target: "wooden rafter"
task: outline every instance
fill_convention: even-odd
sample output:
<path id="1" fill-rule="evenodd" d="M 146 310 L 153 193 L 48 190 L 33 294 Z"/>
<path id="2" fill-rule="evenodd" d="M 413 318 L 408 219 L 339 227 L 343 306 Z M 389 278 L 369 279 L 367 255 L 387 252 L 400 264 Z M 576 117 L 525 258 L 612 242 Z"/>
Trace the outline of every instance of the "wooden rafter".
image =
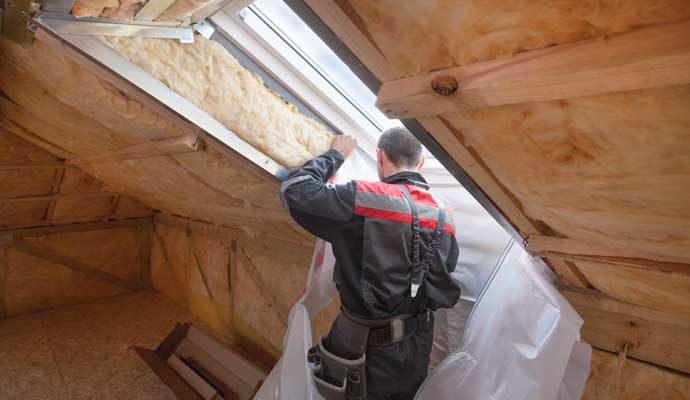
<path id="1" fill-rule="evenodd" d="M 679 23 L 650 27 L 601 39 L 588 40 L 520 53 L 508 59 L 483 62 L 445 69 L 422 75 L 383 83 L 377 99 L 377 107 L 391 118 L 407 118 L 445 114 L 472 108 L 565 99 L 615 92 L 636 90 L 690 83 L 690 20 Z M 439 87 L 448 91 L 439 95 Z"/>
<path id="2" fill-rule="evenodd" d="M 132 99 L 139 102 L 148 108 L 154 111 L 178 126 L 183 130 L 191 134 L 199 132 L 199 128 L 187 120 L 183 118 L 161 103 L 155 100 L 147 93 L 101 64 L 82 54 L 67 44 L 59 40 L 54 34 L 43 29 L 38 29 L 35 34 L 35 39 L 40 41 L 57 53 L 71 60 L 92 73 L 100 79 L 112 85 Z M 234 160 L 238 161 L 242 168 L 263 181 L 274 184 L 279 180 L 274 176 L 253 163 L 247 163 L 245 158 L 210 135 L 204 135 L 204 144 L 210 146 L 223 149 L 223 154 Z"/>
<path id="3" fill-rule="evenodd" d="M 500 184 L 486 167 L 453 133 L 450 126 L 441 119 L 436 117 L 417 118 L 422 125 L 453 158 L 458 164 L 477 184 L 487 196 L 516 228 L 524 236 L 541 234 L 538 227 L 528 218 L 518 204 Z M 379 80 L 383 82 L 391 81 L 395 79 L 393 71 L 385 58 L 374 44 L 354 23 L 334 0 L 304 0 L 307 4 L 329 27 Z M 569 264 L 561 260 L 545 260 L 552 267 L 563 283 L 583 288 L 592 287 L 580 271 L 573 264 Z"/>
<path id="4" fill-rule="evenodd" d="M 272 290 L 267 285 L 256 267 L 244 250 L 240 247 L 238 254 L 242 265 L 244 265 L 244 269 L 254 282 L 275 311 L 282 323 L 287 324 L 289 315 L 289 311 L 285 306 L 278 295 Z"/>
<path id="5" fill-rule="evenodd" d="M 65 161 L 69 165 L 100 163 L 134 159 L 140 159 L 165 155 L 193 152 L 198 150 L 200 146 L 200 133 L 194 132 L 177 137 L 164 139 L 147 141 L 124 147 L 120 149 L 109 151 L 93 156 L 72 158 Z"/>
<path id="6" fill-rule="evenodd" d="M 57 198 L 86 198 L 107 197 L 111 197 L 119 194 L 118 193 L 108 192 L 95 192 L 91 193 L 56 193 L 44 195 L 18 196 L 20 197 L 4 197 L 0 198 L 0 202 L 21 202 L 44 201 L 51 201 Z"/>
<path id="7" fill-rule="evenodd" d="M 109 273 L 70 257 L 62 255 L 49 249 L 38 246 L 21 240 L 17 240 L 12 245 L 12 249 L 61 265 L 73 270 L 84 274 L 93 277 L 103 280 L 130 291 L 136 291 L 144 287 L 141 282 L 136 282 L 121 278 Z"/>
<path id="8" fill-rule="evenodd" d="M 594 347 L 620 354 L 627 347 L 627 356 L 633 358 L 685 372 L 690 374 L 690 317 L 634 305 L 616 300 L 596 291 L 565 287 L 561 287 L 560 291 L 574 307 L 585 321 L 582 330 L 583 339 Z"/>
<path id="9" fill-rule="evenodd" d="M 54 195 L 58 194 L 60 191 L 60 187 L 64 178 L 65 170 L 64 168 L 60 168 L 55 171 L 55 177 L 51 192 Z M 53 219 L 54 213 L 58 197 L 54 196 L 49 202 L 44 218 L 44 223 L 49 224 Z"/>
<path id="10" fill-rule="evenodd" d="M 16 163 L 0 163 L 0 170 L 19 169 L 60 169 L 71 168 L 63 163 L 65 162 L 57 161 L 48 161 L 46 162 L 38 162 Z"/>
<path id="11" fill-rule="evenodd" d="M 21 228 L 0 230 L 0 247 L 2 247 L 2 243 L 9 244 L 15 239 L 19 239 L 23 237 L 33 237 L 40 236 L 63 233 L 113 229 L 117 229 L 142 225 L 151 225 L 154 218 L 148 217 L 143 218 L 135 218 L 123 220 L 118 220 L 103 222 L 94 222 L 67 224 L 44 227 Z"/>
<path id="12" fill-rule="evenodd" d="M 7 253 L 0 244 L 0 320 L 6 316 L 6 308 L 5 304 L 6 292 L 6 288 L 8 267 Z"/>
<path id="13" fill-rule="evenodd" d="M 679 264 L 690 264 L 690 253 L 686 255 L 655 255 L 651 256 L 635 247 L 623 246 L 617 246 L 602 242 L 591 242 L 572 239 L 538 235 L 532 235 L 528 237 L 528 247 L 530 251 L 538 254 L 559 254 L 565 256 L 592 258 L 601 257 L 615 259 L 626 259 L 631 262 L 636 259 L 641 263 L 648 262 L 653 262 Z"/>

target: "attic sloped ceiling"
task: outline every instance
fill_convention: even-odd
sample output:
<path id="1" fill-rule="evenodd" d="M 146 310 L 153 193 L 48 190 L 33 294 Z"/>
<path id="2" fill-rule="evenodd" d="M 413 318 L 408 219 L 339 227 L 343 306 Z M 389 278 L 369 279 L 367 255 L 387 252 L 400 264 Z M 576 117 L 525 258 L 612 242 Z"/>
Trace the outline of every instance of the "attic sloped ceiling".
<path id="1" fill-rule="evenodd" d="M 171 214 L 249 230 L 253 229 L 299 242 L 310 242 L 311 237 L 294 223 L 280 205 L 277 194 L 278 179 L 260 173 L 216 141 L 202 135 L 196 148 L 170 154 L 155 155 L 143 158 L 121 157 L 103 159 L 102 155 L 162 141 L 175 140 L 197 132 L 190 131 L 187 125 L 175 124 L 64 56 L 37 39 L 27 50 L 0 38 L 0 67 L 3 72 L 0 77 L 0 111 L 3 116 L 0 127 L 40 146 L 59 157 L 69 160 L 88 160 L 79 164 L 80 168 L 104 182 L 109 190 L 124 193 L 155 209 Z M 285 151 L 289 150 L 289 143 L 282 146 Z M 88 162 L 93 157 L 102 159 Z M 276 96 L 261 86 L 271 96 Z"/>
<path id="2" fill-rule="evenodd" d="M 383 112 L 392 103 L 418 121 L 527 239 L 530 250 L 545 257 L 560 278 L 560 284 L 579 293 L 587 293 L 588 311 L 585 326 L 599 327 L 617 317 L 610 309 L 603 310 L 594 299 L 621 301 L 661 311 L 678 323 L 690 320 L 690 124 L 690 100 L 688 42 L 690 35 L 690 4 L 681 0 L 666 0 L 658 2 L 620 1 L 587 2 L 567 1 L 494 2 L 490 1 L 426 1 L 307 0 L 303 1 L 383 84 L 378 100 Z M 502 68 L 518 69 L 524 62 L 535 68 L 557 64 L 559 50 L 583 48 L 596 56 L 589 59 L 573 51 L 583 69 L 605 65 L 612 68 L 597 87 L 586 89 L 597 94 L 568 97 L 539 87 L 539 74 L 533 73 L 534 87 L 556 100 L 534 101 L 525 93 L 499 86 Z M 606 350 L 619 352 L 629 343 L 628 355 L 688 372 L 690 353 L 675 354 L 676 359 L 648 351 L 671 337 L 684 342 L 683 338 L 674 334 L 688 329 L 670 326 L 665 331 L 645 322 L 617 327 L 604 342 L 594 335 L 584 339 Z M 432 77 L 460 75 L 459 88 L 453 96 L 463 96 L 463 85 L 476 83 L 484 92 L 454 103 L 432 92 Z M 619 58 L 611 57 L 606 46 L 612 42 L 636 63 L 614 74 Z M 615 36 L 634 31 L 645 40 L 645 53 L 637 48 L 638 41 Z M 434 114 L 433 102 L 458 111 Z M 567 65 L 545 71 L 557 76 L 572 67 Z M 540 63 L 538 57 L 552 55 L 552 64 Z M 487 106 L 482 100 L 491 96 L 493 103 L 505 105 Z M 419 115 L 412 107 L 425 102 Z M 300 1 L 289 1 L 298 11 Z M 514 73 L 518 88 L 520 74 Z M 615 91 L 616 84 L 627 91 Z M 512 98 L 498 97 L 509 92 Z M 598 329 L 585 329 L 585 335 Z"/>
<path id="3" fill-rule="evenodd" d="M 109 190 L 98 180 L 74 166 L 66 165 L 63 160 L 0 127 L 0 230 L 58 225 L 76 223 L 149 217 L 152 215 L 152 210 L 131 198 Z"/>

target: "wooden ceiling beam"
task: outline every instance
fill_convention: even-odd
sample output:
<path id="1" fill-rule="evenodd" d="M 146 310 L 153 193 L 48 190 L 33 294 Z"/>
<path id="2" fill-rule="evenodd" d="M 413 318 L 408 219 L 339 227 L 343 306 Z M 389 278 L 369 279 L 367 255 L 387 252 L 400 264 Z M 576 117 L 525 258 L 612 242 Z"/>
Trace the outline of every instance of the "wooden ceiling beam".
<path id="1" fill-rule="evenodd" d="M 585 321 L 581 331 L 583 339 L 596 348 L 618 353 L 622 352 L 627 345 L 627 356 L 633 358 L 687 373 L 690 373 L 690 318 L 686 315 L 655 310 L 618 301 L 594 290 L 585 290 L 567 287 L 559 287 L 560 292 L 574 307 Z"/>
<path id="2" fill-rule="evenodd" d="M 64 168 L 60 168 L 55 171 L 55 177 L 54 182 L 52 188 L 52 193 L 55 195 L 60 192 L 60 187 L 64 178 L 65 170 Z M 44 219 L 45 223 L 49 224 L 53 219 L 58 197 L 54 196 L 50 201 L 45 214 Z"/>
<path id="3" fill-rule="evenodd" d="M 91 193 L 54 193 L 43 195 L 22 196 L 18 197 L 0 197 L 0 202 L 21 202 L 44 201 L 51 201 L 57 198 L 83 198 L 106 197 L 110 197 L 114 196 L 119 195 L 119 193 L 109 192 L 95 192 Z"/>
<path id="4" fill-rule="evenodd" d="M 653 256 L 634 247 L 612 245 L 603 241 L 597 242 L 590 242 L 574 239 L 540 235 L 531 235 L 527 238 L 528 244 L 528 249 L 532 252 L 538 254 L 555 253 L 559 253 L 563 255 L 591 257 L 607 257 L 633 259 L 645 260 L 655 262 L 685 264 L 690 264 L 690 252 L 686 255 L 655 255 Z"/>
<path id="5" fill-rule="evenodd" d="M 664 262 L 646 259 L 630 258 L 614 256 L 577 255 L 572 255 L 552 252 L 535 253 L 541 257 L 545 257 L 551 260 L 557 260 L 568 261 L 574 263 L 581 261 L 591 261 L 599 263 L 603 265 L 620 265 L 652 271 L 681 274 L 690 276 L 690 264 Z"/>
<path id="6" fill-rule="evenodd" d="M 132 99 L 138 102 L 167 119 L 189 133 L 200 133 L 200 128 L 162 104 L 130 82 L 93 59 L 81 53 L 70 45 L 59 40 L 54 33 L 50 33 L 43 29 L 38 29 L 35 34 L 35 39 L 40 41 L 57 53 L 86 69 L 100 79 L 112 85 Z M 249 162 L 241 155 L 215 137 L 203 133 L 202 139 L 205 145 L 223 149 L 223 154 L 237 162 L 241 168 L 263 181 L 272 184 L 277 184 L 278 178 L 264 170 L 256 164 Z M 54 152 L 46 148 L 55 154 L 64 154 Z"/>
<path id="7" fill-rule="evenodd" d="M 94 156 L 79 157 L 67 160 L 66 164 L 71 165 L 100 163 L 136 159 L 140 159 L 173 154 L 187 153 L 197 151 L 200 147 L 200 132 L 193 132 L 178 137 L 147 141 L 128 146 L 115 150 L 107 151 Z"/>
<path id="8" fill-rule="evenodd" d="M 131 291 L 142 290 L 145 286 L 142 282 L 124 279 L 107 272 L 101 270 L 94 266 L 86 264 L 74 258 L 57 253 L 52 250 L 24 241 L 18 240 L 12 244 L 11 249 L 23 252 L 32 256 L 46 260 L 84 274 L 88 276 L 100 279 L 106 281 L 124 289 Z"/>
<path id="9" fill-rule="evenodd" d="M 24 228 L 4 229 L 0 231 L 0 248 L 2 243 L 6 245 L 17 239 L 24 237 L 32 237 L 63 233 L 91 231 L 98 230 L 115 229 L 140 226 L 141 225 L 150 225 L 153 221 L 153 217 L 145 217 L 143 218 L 136 218 L 120 220 L 82 223 L 78 223 L 50 226 L 44 226 Z"/>
<path id="10" fill-rule="evenodd" d="M 417 118 L 421 124 L 455 161 L 476 183 L 486 195 L 517 229 L 524 236 L 537 235 L 541 233 L 536 226 L 525 214 L 517 203 L 510 196 L 483 164 L 452 132 L 450 127 L 441 119 L 435 117 Z M 333 0 L 303 0 L 309 7 L 380 81 L 390 81 L 395 79 L 395 72 L 391 69 L 390 64 L 369 37 L 359 29 L 342 8 Z M 592 287 L 583 275 L 574 264 L 557 260 L 546 260 L 562 282 L 576 287 L 587 288 Z"/>
<path id="11" fill-rule="evenodd" d="M 615 92 L 636 90 L 690 83 L 690 20 L 678 23 L 655 26 L 604 38 L 588 40 L 524 52 L 507 59 L 482 62 L 440 70 L 409 78 L 384 82 L 378 94 L 377 107 L 390 118 L 409 118 L 445 114 L 473 108 L 565 99 Z"/>
<path id="12" fill-rule="evenodd" d="M 69 166 L 65 165 L 65 163 L 60 161 L 50 161 L 48 162 L 36 162 L 18 163 L 14 163 L 0 164 L 0 170 L 26 169 L 57 169 L 72 168 Z"/>
<path id="13" fill-rule="evenodd" d="M 529 219 L 520 206 L 497 181 L 494 177 L 476 157 L 473 153 L 464 146 L 453 132 L 451 127 L 440 118 L 436 117 L 423 117 L 417 119 L 421 124 L 452 157 L 475 182 L 502 213 L 517 229 L 523 236 L 532 236 L 541 234 L 538 227 Z M 567 263 L 559 259 L 547 259 L 546 261 L 551 267 L 563 283 L 582 288 L 590 288 L 590 284 L 581 272 L 572 264 Z"/>

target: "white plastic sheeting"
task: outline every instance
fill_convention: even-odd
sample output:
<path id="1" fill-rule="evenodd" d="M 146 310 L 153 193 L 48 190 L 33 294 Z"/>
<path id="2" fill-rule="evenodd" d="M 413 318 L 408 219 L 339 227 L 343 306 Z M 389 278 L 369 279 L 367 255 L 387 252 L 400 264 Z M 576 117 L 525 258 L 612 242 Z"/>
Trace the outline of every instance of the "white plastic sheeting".
<path id="1" fill-rule="evenodd" d="M 454 276 L 462 282 L 464 292 L 463 298 L 454 309 L 437 311 L 432 366 L 438 364 L 420 390 L 416 399 L 484 399 L 488 400 L 515 399 L 545 399 L 574 400 L 579 398 L 589 372 L 590 346 L 579 342 L 579 329 L 583 321 L 553 286 L 546 267 L 539 260 L 529 257 L 481 207 L 465 190 L 434 190 L 433 192 L 453 214 L 460 245 L 460 260 Z M 283 355 L 256 395 L 256 400 L 320 400 L 311 378 L 305 354 L 312 344 L 311 319 L 329 304 L 337 293 L 332 278 L 335 260 L 330 244 L 318 239 L 309 273 L 305 293 L 291 311 L 283 347 Z M 355 153 L 339 171 L 336 183 L 356 179 L 377 180 L 375 167 L 361 153 Z"/>
<path id="2" fill-rule="evenodd" d="M 563 393 L 560 399 L 576 399 L 580 397 L 589 372 L 589 346 L 580 342 L 579 331 L 583 321 L 572 307 L 558 292 L 553 285 L 547 267 L 538 259 L 530 257 L 521 247 L 512 243 L 477 302 L 470 316 L 462 345 L 435 368 L 420 389 L 416 399 L 434 399 L 551 400 L 559 398 L 559 392 Z M 439 332 L 439 336 L 448 336 L 449 332 Z"/>

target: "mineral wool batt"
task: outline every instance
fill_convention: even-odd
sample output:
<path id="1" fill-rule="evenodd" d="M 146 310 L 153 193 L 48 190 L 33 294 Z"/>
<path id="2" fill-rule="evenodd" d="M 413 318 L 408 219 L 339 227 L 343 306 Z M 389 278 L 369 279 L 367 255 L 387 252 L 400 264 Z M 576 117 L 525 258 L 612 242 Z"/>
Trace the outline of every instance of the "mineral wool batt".
<path id="1" fill-rule="evenodd" d="M 290 168 L 298 167 L 308 160 L 328 150 L 333 136 L 325 127 L 298 112 L 295 106 L 286 102 L 263 84 L 260 78 L 244 68 L 218 43 L 196 36 L 194 44 L 183 44 L 176 40 L 132 37 L 103 37 L 104 41 L 128 59 L 144 69 L 174 91 L 205 111 L 243 139 L 279 163 Z"/>

